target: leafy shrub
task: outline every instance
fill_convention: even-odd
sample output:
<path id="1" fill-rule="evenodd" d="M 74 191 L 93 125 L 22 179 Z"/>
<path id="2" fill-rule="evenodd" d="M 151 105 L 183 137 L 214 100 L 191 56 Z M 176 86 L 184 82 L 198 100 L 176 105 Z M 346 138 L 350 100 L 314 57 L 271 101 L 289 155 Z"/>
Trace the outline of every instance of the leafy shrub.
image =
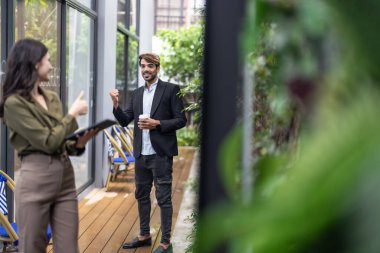
<path id="1" fill-rule="evenodd" d="M 183 128 L 177 131 L 177 135 L 178 145 L 181 146 L 197 146 L 198 144 L 198 135 L 195 128 L 191 127 L 185 127 L 187 128 Z"/>

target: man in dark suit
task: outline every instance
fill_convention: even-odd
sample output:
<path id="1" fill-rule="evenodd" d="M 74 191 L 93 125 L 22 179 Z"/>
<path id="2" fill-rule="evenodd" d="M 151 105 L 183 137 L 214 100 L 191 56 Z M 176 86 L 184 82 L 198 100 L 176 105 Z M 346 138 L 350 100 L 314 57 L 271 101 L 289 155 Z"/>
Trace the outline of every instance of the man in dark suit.
<path id="1" fill-rule="evenodd" d="M 129 103 L 128 108 L 123 112 L 118 105 L 118 90 L 109 91 L 114 105 L 113 112 L 116 118 L 122 126 L 126 126 L 134 119 L 134 140 L 133 147 L 136 160 L 135 165 L 135 177 L 136 187 L 135 196 L 138 202 L 138 206 L 140 222 L 140 235 L 133 240 L 124 244 L 123 249 L 134 248 L 145 246 L 150 246 L 152 243 L 150 232 L 150 217 L 151 207 L 150 194 L 153 181 L 156 189 L 156 196 L 161 212 L 162 237 L 160 245 L 153 253 L 173 252 L 170 240 L 172 221 L 172 215 L 173 211 L 171 194 L 172 188 L 172 176 L 173 156 L 178 154 L 176 130 L 186 126 L 186 119 L 183 109 L 183 103 L 181 99 L 178 95 L 180 89 L 178 85 L 173 84 L 161 81 L 157 76 L 160 70 L 160 60 L 158 56 L 154 54 L 148 53 L 139 56 L 139 63 L 141 70 L 141 74 L 145 81 L 145 85 L 136 89 Z"/>

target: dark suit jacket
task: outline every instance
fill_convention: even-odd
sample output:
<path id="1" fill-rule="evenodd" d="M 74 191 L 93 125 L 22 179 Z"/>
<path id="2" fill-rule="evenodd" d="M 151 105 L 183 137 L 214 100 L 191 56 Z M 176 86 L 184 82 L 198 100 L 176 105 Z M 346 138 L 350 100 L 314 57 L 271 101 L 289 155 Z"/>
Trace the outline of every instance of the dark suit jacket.
<path id="1" fill-rule="evenodd" d="M 183 110 L 183 103 L 181 98 L 177 94 L 181 88 L 177 85 L 159 80 L 154 95 L 150 116 L 153 119 L 160 120 L 160 125 L 158 128 L 150 130 L 150 137 L 152 145 L 157 154 L 161 156 L 167 156 L 171 157 L 177 155 L 178 153 L 176 130 L 185 126 L 187 121 Z M 131 121 L 135 119 L 134 124 L 134 141 L 133 145 L 135 158 L 141 156 L 142 142 L 142 130 L 138 128 L 137 124 L 139 115 L 143 113 L 143 100 L 144 86 L 138 88 L 134 91 L 130 102 L 127 109 L 124 111 L 119 107 L 113 109 L 113 113 L 115 117 L 122 126 L 127 126 Z"/>

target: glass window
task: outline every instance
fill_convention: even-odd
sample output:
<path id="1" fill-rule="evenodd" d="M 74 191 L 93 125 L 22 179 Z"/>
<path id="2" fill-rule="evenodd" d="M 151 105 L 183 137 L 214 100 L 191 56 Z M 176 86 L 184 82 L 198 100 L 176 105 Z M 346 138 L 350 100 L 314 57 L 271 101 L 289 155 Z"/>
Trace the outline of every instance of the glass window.
<path id="1" fill-rule="evenodd" d="M 80 128 L 90 125 L 91 120 L 91 116 L 94 110 L 94 106 L 91 101 L 93 96 L 94 86 L 94 67 L 93 63 L 94 41 L 94 20 L 74 9 L 68 7 L 67 12 L 66 50 L 66 62 L 67 68 L 66 75 L 66 105 L 70 106 L 82 90 L 85 92 L 85 98 L 89 103 L 89 112 L 87 115 L 78 117 L 78 123 Z M 89 154 L 91 153 L 91 145 L 87 145 L 85 154 L 79 157 L 71 157 L 74 166 L 77 189 L 90 180 L 91 176 L 91 163 Z"/>
<path id="2" fill-rule="evenodd" d="M 126 107 L 132 91 L 138 87 L 138 41 L 123 34 L 119 32 L 117 34 L 117 49 L 116 70 L 116 87 L 119 91 L 119 102 L 122 107 Z M 126 49 L 126 39 L 128 43 L 128 52 Z M 127 73 L 127 79 L 125 78 Z"/>
<path id="3" fill-rule="evenodd" d="M 129 37 L 128 52 L 128 87 L 131 91 L 132 90 L 136 89 L 138 86 L 138 41 L 134 39 L 130 38 Z"/>
<path id="4" fill-rule="evenodd" d="M 56 1 L 46 1 L 48 0 L 35 1 L 15 0 L 15 41 L 25 38 L 33 38 L 41 41 L 46 45 L 49 50 L 49 53 L 51 57 L 51 62 L 53 66 L 53 69 L 51 73 L 49 82 L 42 83 L 41 86 L 54 91 L 59 94 L 60 90 L 60 73 L 59 34 L 60 35 L 58 13 L 60 12 L 61 4 Z M 21 167 L 21 162 L 15 150 L 14 159 L 14 169 L 16 175 Z"/>
<path id="5" fill-rule="evenodd" d="M 134 33 L 136 33 L 137 19 L 137 0 L 130 0 L 130 30 Z"/>
<path id="6" fill-rule="evenodd" d="M 117 22 L 118 24 L 124 26 L 122 27 L 128 28 L 127 24 L 126 23 L 126 1 L 130 1 L 128 0 L 118 0 L 117 13 Z"/>
<path id="7" fill-rule="evenodd" d="M 125 60 L 125 41 L 126 37 L 123 33 L 117 32 L 117 36 L 116 59 L 116 87 L 119 91 L 120 96 L 119 99 L 120 105 L 126 106 L 125 105 L 125 95 L 126 80 L 125 73 L 126 73 L 125 69 L 126 65 Z"/>
<path id="8" fill-rule="evenodd" d="M 60 35 L 58 13 L 60 12 L 61 4 L 57 1 L 46 1 L 48 0 L 33 1 L 17 0 L 16 3 L 15 28 L 15 41 L 19 40 L 23 38 L 33 38 L 42 41 L 47 46 L 51 58 L 51 62 L 53 66 L 49 82 L 43 83 L 42 86 L 55 91 L 59 94 L 60 90 L 60 62 L 59 47 Z"/>
<path id="9" fill-rule="evenodd" d="M 117 19 L 118 25 L 120 25 L 134 33 L 136 33 L 137 19 L 137 4 L 138 4 L 137 0 L 118 0 Z"/>
<path id="10" fill-rule="evenodd" d="M 75 0 L 78 2 L 91 9 L 93 9 L 95 7 L 94 4 L 94 0 Z"/>

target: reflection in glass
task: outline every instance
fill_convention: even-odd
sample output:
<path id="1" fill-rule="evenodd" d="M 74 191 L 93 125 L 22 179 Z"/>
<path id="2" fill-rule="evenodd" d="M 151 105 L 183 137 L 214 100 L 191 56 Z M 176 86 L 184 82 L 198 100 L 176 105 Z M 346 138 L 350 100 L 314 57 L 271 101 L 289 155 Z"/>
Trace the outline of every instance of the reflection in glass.
<path id="1" fill-rule="evenodd" d="M 125 95 L 124 97 L 126 84 L 125 69 L 126 66 L 125 61 L 125 40 L 126 36 L 119 32 L 117 32 L 117 38 L 116 57 L 117 55 L 116 62 L 116 87 L 119 91 L 119 101 L 120 105 L 125 106 Z"/>
<path id="2" fill-rule="evenodd" d="M 128 0 L 118 0 L 117 13 L 117 23 L 128 29 L 128 24 L 126 24 L 126 1 L 130 1 Z"/>
<path id="3" fill-rule="evenodd" d="M 135 34 L 137 23 L 137 0 L 130 0 L 130 30 L 134 32 Z"/>
<path id="4" fill-rule="evenodd" d="M 94 5 L 93 2 L 94 4 L 94 0 L 78 0 L 76 1 L 91 9 L 93 9 Z"/>
<path id="5" fill-rule="evenodd" d="M 128 41 L 128 86 L 129 90 L 133 90 L 137 88 L 138 84 L 138 41 L 130 37 Z"/>
<path id="6" fill-rule="evenodd" d="M 51 58 L 51 62 L 54 68 L 50 76 L 50 81 L 42 84 L 42 86 L 55 91 L 59 94 L 60 90 L 60 73 L 59 36 L 60 33 L 59 28 L 59 24 L 58 13 L 60 12 L 61 4 L 57 1 L 42 0 L 38 1 L 33 1 L 17 0 L 15 20 L 15 41 L 19 40 L 23 38 L 33 38 L 42 41 L 47 46 Z"/>
<path id="7" fill-rule="evenodd" d="M 66 44 L 67 45 L 66 50 L 67 74 L 66 79 L 67 84 L 66 95 L 67 102 L 66 105 L 71 105 L 82 90 L 85 92 L 85 98 L 89 103 L 89 113 L 84 116 L 80 116 L 77 120 L 80 128 L 90 125 L 91 120 L 90 115 L 92 115 L 93 107 L 91 100 L 93 96 L 93 80 L 94 70 L 93 63 L 94 21 L 85 15 L 69 7 L 68 6 L 67 12 L 68 16 L 67 21 L 67 31 L 66 35 L 67 39 Z M 91 145 L 87 145 L 85 154 L 79 157 L 71 157 L 74 166 L 77 189 L 90 179 L 90 173 L 91 163 L 89 153 L 90 153 Z"/>
<path id="8" fill-rule="evenodd" d="M 33 38 L 41 41 L 48 47 L 52 65 L 54 69 L 50 74 L 50 78 L 49 82 L 46 82 L 41 85 L 60 94 L 60 73 L 59 34 L 60 35 L 58 13 L 60 12 L 61 4 L 57 1 L 44 0 L 36 1 L 15 0 L 15 41 L 25 38 Z M 18 174 L 21 162 L 15 150 L 14 159 L 14 165 L 15 177 Z M 5 65 L 5 61 L 2 65 L 2 70 Z"/>
<path id="9" fill-rule="evenodd" d="M 136 29 L 137 21 L 137 0 L 118 0 L 117 15 L 117 20 L 118 24 L 131 31 L 135 33 Z M 126 9 L 130 8 L 129 9 L 129 10 Z M 128 14 L 129 16 L 126 15 Z"/>

